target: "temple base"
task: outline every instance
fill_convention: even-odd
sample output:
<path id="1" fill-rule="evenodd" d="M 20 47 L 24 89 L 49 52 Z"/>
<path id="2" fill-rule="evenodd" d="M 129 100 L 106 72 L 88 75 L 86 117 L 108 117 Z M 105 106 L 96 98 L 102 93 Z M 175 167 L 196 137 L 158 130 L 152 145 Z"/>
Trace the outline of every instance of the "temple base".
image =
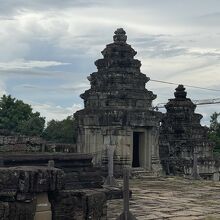
<path id="1" fill-rule="evenodd" d="M 107 176 L 107 177 L 104 183 L 104 186 L 118 187 L 119 185 L 115 178 L 112 176 Z"/>
<path id="2" fill-rule="evenodd" d="M 137 218 L 129 211 L 127 215 L 127 217 L 124 212 L 116 219 L 119 220 L 137 220 Z"/>

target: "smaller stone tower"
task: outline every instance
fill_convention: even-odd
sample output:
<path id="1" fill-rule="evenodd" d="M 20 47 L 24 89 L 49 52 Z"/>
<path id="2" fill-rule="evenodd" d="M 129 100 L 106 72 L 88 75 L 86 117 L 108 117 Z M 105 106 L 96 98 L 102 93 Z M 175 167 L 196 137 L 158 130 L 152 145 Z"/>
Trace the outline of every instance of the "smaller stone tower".
<path id="1" fill-rule="evenodd" d="M 207 127 L 201 126 L 200 121 L 203 115 L 195 113 L 196 106 L 190 99 L 186 97 L 187 94 L 183 85 L 179 85 L 176 89 L 176 92 L 174 93 L 175 99 L 169 99 L 169 102 L 165 106 L 167 111 L 163 118 L 160 133 L 160 156 L 163 166 L 167 173 L 178 174 L 190 174 L 192 167 L 193 161 L 193 157 L 194 151 L 198 156 L 199 172 L 205 176 L 213 175 L 213 147 L 212 143 L 208 140 Z"/>
<path id="2" fill-rule="evenodd" d="M 145 84 L 149 81 L 148 77 L 140 71 L 141 62 L 133 57 L 138 53 L 128 44 L 126 43 L 127 39 L 126 33 L 121 27 L 115 31 L 113 38 L 114 42 L 107 45 L 102 52 L 103 58 L 96 61 L 95 64 L 98 70 L 90 75 L 88 78 L 92 87 L 80 96 L 84 101 L 85 108 L 75 113 L 75 116 L 78 122 L 78 137 L 77 144 L 78 152 L 91 153 L 94 155 L 94 163 L 98 165 L 103 165 L 103 160 L 106 155 L 106 147 L 113 144 L 115 148 L 114 162 L 115 168 L 120 170 L 125 165 L 129 165 L 135 167 L 142 167 L 149 170 L 158 170 L 160 166 L 159 155 L 158 135 L 159 129 L 159 124 L 162 114 L 152 110 L 152 101 L 157 97 L 153 93 L 145 88 Z"/>

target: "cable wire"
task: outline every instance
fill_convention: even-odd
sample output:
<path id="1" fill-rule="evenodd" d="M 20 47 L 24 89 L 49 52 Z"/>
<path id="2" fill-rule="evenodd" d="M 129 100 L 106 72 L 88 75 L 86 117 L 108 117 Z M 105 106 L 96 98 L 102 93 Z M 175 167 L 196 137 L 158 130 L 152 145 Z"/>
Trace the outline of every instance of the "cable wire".
<path id="1" fill-rule="evenodd" d="M 215 89 L 202 87 L 197 86 L 189 85 L 184 84 L 184 86 L 197 89 L 201 89 L 205 90 L 214 91 L 220 92 L 220 90 L 219 89 Z M 150 79 L 150 81 L 161 83 L 175 85 L 180 85 L 177 83 L 170 82 L 159 80 Z"/>

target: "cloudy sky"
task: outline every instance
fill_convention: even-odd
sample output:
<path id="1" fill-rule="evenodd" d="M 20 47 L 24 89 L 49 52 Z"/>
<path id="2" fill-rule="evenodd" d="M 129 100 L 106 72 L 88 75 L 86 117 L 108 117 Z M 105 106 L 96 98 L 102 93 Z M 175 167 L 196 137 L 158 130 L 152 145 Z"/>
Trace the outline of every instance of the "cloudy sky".
<path id="1" fill-rule="evenodd" d="M 89 87 L 87 76 L 96 70 L 94 61 L 102 57 L 100 51 L 104 49 L 105 45 L 112 42 L 113 31 L 119 27 L 123 27 L 127 31 L 128 41 L 138 53 L 135 57 L 142 62 L 141 71 L 152 79 L 166 81 L 216 89 L 220 89 L 220 0 L 214 0 L 119 0 L 22 0 L 0 0 L 0 95 L 9 94 L 32 105 L 34 110 L 38 111 L 49 120 L 52 118 L 60 120 L 71 114 L 84 106 L 79 96 L 83 91 Z M 158 96 L 154 104 L 166 102 L 173 97 L 173 93 L 176 86 L 158 83 L 151 81 L 145 87 L 154 92 Z M 188 96 L 193 99 L 199 99 L 220 98 L 220 91 L 212 91 L 187 88 Z M 211 113 L 220 110 L 218 105 L 199 106 L 196 110 L 204 115 L 203 124 L 207 124 Z"/>

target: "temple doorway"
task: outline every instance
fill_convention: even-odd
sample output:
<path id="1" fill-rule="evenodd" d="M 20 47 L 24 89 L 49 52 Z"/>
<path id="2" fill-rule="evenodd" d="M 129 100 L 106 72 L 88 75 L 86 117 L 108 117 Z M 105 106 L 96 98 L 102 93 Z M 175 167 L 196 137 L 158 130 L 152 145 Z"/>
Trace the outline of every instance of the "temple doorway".
<path id="1" fill-rule="evenodd" d="M 143 139 L 144 133 L 142 132 L 133 132 L 133 154 L 132 167 L 140 167 L 142 163 L 141 158 L 141 154 L 142 156 L 144 146 L 142 145 L 144 144 Z"/>

